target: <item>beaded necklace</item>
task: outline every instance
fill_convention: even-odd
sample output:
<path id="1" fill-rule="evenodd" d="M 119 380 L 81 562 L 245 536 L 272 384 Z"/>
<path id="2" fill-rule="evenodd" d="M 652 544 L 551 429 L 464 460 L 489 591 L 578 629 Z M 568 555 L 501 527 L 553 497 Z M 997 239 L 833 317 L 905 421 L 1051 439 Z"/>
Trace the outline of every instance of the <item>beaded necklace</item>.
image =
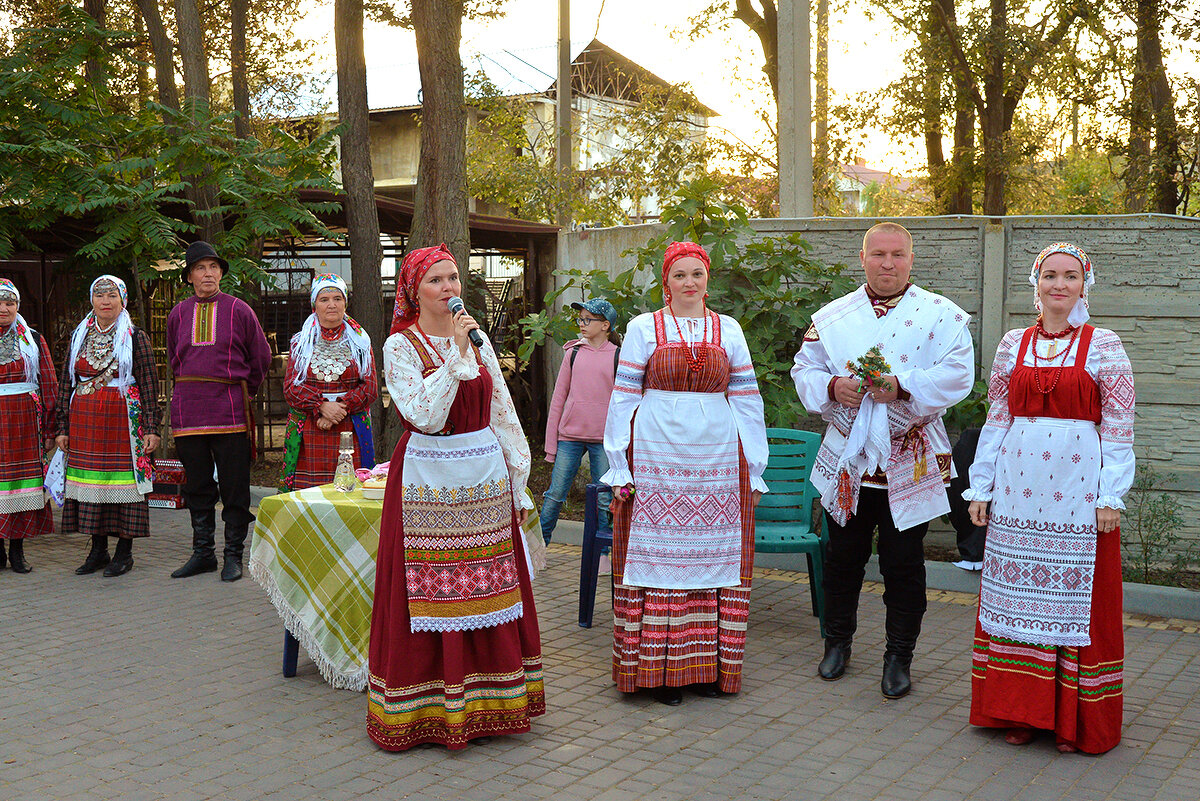
<path id="1" fill-rule="evenodd" d="M 702 310 L 704 318 L 704 326 L 701 340 L 698 343 L 691 343 L 683 336 L 681 327 L 671 305 L 667 306 L 674 322 L 681 341 L 687 348 L 684 355 L 690 371 L 697 372 L 703 369 L 707 359 L 708 320 L 709 316 L 705 305 L 702 301 Z M 701 346 L 698 355 L 695 349 L 696 344 Z"/>
<path id="2" fill-rule="evenodd" d="M 1034 328 L 1032 343 L 1035 386 L 1041 394 L 1048 395 L 1053 391 L 1059 381 L 1064 370 L 1067 357 L 1081 329 L 1079 328 L 1069 327 L 1057 336 L 1060 336 L 1073 329 L 1071 338 L 1066 347 L 1060 355 L 1061 359 L 1049 388 L 1043 388 L 1040 377 L 1040 370 L 1038 364 L 1037 340 L 1039 331 L 1049 337 L 1055 336 L 1047 333 L 1039 320 Z M 1052 368 L 1054 356 L 1046 358 L 1047 368 Z"/>

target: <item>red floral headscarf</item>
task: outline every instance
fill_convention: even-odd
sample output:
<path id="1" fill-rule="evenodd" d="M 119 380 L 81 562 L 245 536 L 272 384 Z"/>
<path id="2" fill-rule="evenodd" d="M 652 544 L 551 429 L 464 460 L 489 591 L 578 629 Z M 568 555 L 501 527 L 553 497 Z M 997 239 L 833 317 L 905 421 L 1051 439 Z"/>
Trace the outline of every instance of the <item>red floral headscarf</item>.
<path id="1" fill-rule="evenodd" d="M 444 243 L 436 246 L 415 249 L 406 254 L 402 262 L 400 273 L 397 280 L 397 288 L 392 325 L 389 333 L 394 334 L 412 325 L 417 319 L 419 312 L 417 289 L 425 274 L 432 265 L 441 260 L 447 260 L 457 265 L 456 261 Z"/>
<path id="2" fill-rule="evenodd" d="M 696 257 L 704 263 L 706 270 L 711 270 L 711 265 L 709 256 L 703 247 L 695 243 L 686 241 L 680 242 L 676 241 L 668 246 L 665 253 L 662 272 L 662 282 L 665 291 L 669 271 L 674 262 L 684 257 Z"/>

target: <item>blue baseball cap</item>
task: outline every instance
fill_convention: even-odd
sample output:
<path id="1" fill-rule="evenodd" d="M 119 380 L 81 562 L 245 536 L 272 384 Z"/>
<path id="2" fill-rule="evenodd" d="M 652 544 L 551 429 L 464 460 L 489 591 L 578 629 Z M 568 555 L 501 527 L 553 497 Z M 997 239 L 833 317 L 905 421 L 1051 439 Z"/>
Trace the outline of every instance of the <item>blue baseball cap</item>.
<path id="1" fill-rule="evenodd" d="M 610 324 L 610 326 L 615 326 L 617 312 L 611 303 L 607 300 L 594 298 L 582 302 L 571 302 L 570 307 L 576 310 L 585 310 L 595 315 L 605 318 Z"/>

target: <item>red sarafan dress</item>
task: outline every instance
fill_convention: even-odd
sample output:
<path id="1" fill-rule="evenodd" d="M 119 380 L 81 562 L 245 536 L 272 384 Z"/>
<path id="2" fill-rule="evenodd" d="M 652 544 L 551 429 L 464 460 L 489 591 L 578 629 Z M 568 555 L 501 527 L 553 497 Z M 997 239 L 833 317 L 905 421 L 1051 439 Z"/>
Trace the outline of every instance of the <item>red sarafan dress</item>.
<path id="1" fill-rule="evenodd" d="M 751 476 L 740 440 L 729 455 L 737 454 L 729 464 L 736 503 L 740 502 L 740 586 L 688 589 L 626 584 L 627 570 L 635 513 L 651 522 L 666 521 L 664 532 L 686 517 L 698 526 L 710 497 L 700 502 L 700 508 L 690 508 L 711 469 L 723 473 L 726 468 L 698 453 L 692 462 L 705 476 L 693 486 L 685 486 L 698 477 L 679 474 L 667 482 L 678 487 L 681 494 L 672 498 L 647 489 L 640 480 L 634 500 L 616 505 L 613 523 L 614 635 L 612 674 L 618 690 L 629 694 L 641 688 L 674 687 L 716 682 L 722 692 L 735 693 L 741 690 L 754 556 L 754 516 L 751 500 Z M 726 392 L 733 401 L 741 393 L 758 399 L 758 390 L 744 345 L 738 347 L 744 364 L 731 371 L 731 355 L 723 345 L 722 318 L 708 312 L 712 332 L 708 341 L 694 345 L 708 350 L 700 370 L 691 369 L 688 362 L 693 346 L 681 341 L 667 341 L 671 319 L 659 311 L 653 315 L 654 346 L 641 376 L 622 354 L 622 371 L 618 375 L 619 391 L 685 393 L 720 402 L 685 415 L 684 423 L 696 430 L 722 424 L 720 417 L 733 414 L 725 400 Z M 641 442 L 635 417 L 628 465 L 635 477 L 679 468 L 662 464 L 638 465 L 635 451 L 654 448 Z M 655 544 L 664 554 L 683 543 L 667 541 L 665 532 Z M 636 415 L 661 415 L 659 408 L 643 400 Z M 630 335 L 625 341 L 630 353 L 636 352 Z M 761 428 L 761 405 L 757 407 L 758 424 Z M 686 396 L 672 396 L 687 405 Z M 744 341 L 737 330 L 736 343 Z"/>
<path id="2" fill-rule="evenodd" d="M 52 436 L 58 384 L 46 342 L 39 334 L 36 338 L 39 348 L 38 385 L 35 389 L 0 394 L 0 539 L 21 539 L 53 532 L 53 519 L 43 488 L 44 475 L 42 458 L 44 439 Z M 15 340 L 21 333 L 13 330 L 20 322 L 15 322 L 0 333 L 0 385 L 24 385 L 27 381 L 25 362 Z"/>
<path id="3" fill-rule="evenodd" d="M 499 463 L 496 480 L 473 485 L 470 467 L 464 480 L 439 487 L 404 473 L 415 465 L 435 476 L 453 475 L 453 462 L 479 464 L 468 460 L 500 458 L 500 445 L 490 427 L 494 378 L 482 363 L 476 378 L 460 381 L 443 430 L 436 435 L 423 433 L 404 419 L 405 430 L 392 456 L 383 506 L 370 643 L 367 728 L 370 738 L 386 750 L 401 751 L 429 741 L 459 750 L 478 737 L 529 732 L 531 718 L 545 713 L 539 629 L 521 530 L 517 525 L 506 465 Z M 424 377 L 436 371 L 441 362 L 410 330 L 395 336 L 407 336 L 422 361 Z M 453 617 L 436 618 L 439 600 L 449 600 Z M 501 591 L 490 592 L 480 584 L 499 584 Z M 421 525 L 406 533 L 405 520 Z M 432 615 L 415 622 L 413 612 Z M 521 606 L 520 616 L 513 619 L 517 601 Z M 439 587 L 438 577 L 450 580 Z M 425 626 L 442 630 L 415 630 Z"/>
<path id="4" fill-rule="evenodd" d="M 373 466 L 374 460 L 368 465 L 363 462 L 363 443 L 359 441 L 360 432 L 364 437 L 370 432 L 369 409 L 379 395 L 378 383 L 373 364 L 365 377 L 360 374 L 360 368 L 346 346 L 343 353 L 328 357 L 326 363 L 333 363 L 342 370 L 335 378 L 310 365 L 305 380 L 297 384 L 294 352 L 285 372 L 284 395 L 290 407 L 288 436 L 299 440 L 294 472 L 291 476 L 284 475 L 284 487 L 289 490 L 296 490 L 332 483 L 339 454 L 340 440 L 342 432 L 353 432 L 355 436 L 354 465 L 366 467 Z M 317 426 L 323 401 L 335 399 L 345 405 L 347 414 L 340 423 L 325 430 Z M 317 347 L 333 350 L 331 344 L 324 339 Z M 327 331 L 322 329 L 322 336 L 327 338 Z M 373 454 L 373 447 L 366 449 Z"/>
<path id="5" fill-rule="evenodd" d="M 980 617 L 987 612 L 989 594 L 997 599 L 989 619 L 999 625 L 1030 626 L 1032 621 L 1046 633 L 1041 644 L 989 633 L 978 619 L 973 646 L 971 725 L 1001 728 L 1030 728 L 1053 731 L 1057 742 L 1073 745 L 1080 751 L 1097 754 L 1110 750 L 1120 742 L 1123 704 L 1123 659 L 1122 580 L 1119 529 L 1097 534 L 1094 509 L 1110 492 L 1123 493 L 1130 478 L 1101 479 L 1100 455 L 1123 449 L 1130 455 L 1119 471 L 1132 475 L 1133 377 L 1119 339 L 1110 331 L 1083 326 L 1074 359 L 1056 379 L 1057 367 L 1026 366 L 1033 330 L 1011 332 L 1002 343 L 992 375 L 990 426 L 1008 429 L 998 451 L 992 449 L 997 467 L 986 550 Z M 1091 644 L 1059 645 L 1071 631 L 1070 596 L 1081 587 L 1077 542 L 1094 536 L 1095 548 L 1089 611 L 1084 605 L 1074 612 L 1075 630 Z M 1055 520 L 1051 515 L 1058 504 L 1080 503 L 1079 515 Z M 1023 439 L 1011 435 L 1026 426 Z M 1039 587 L 1052 591 L 1039 596 Z"/>

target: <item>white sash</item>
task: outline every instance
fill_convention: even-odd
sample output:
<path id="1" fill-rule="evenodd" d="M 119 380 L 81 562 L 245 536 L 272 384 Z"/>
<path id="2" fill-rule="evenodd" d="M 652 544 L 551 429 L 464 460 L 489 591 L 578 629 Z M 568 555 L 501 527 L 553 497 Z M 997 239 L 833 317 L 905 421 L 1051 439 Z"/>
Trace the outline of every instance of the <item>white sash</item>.
<path id="1" fill-rule="evenodd" d="M 39 387 L 38 384 L 30 382 L 16 382 L 0 384 L 0 396 L 7 396 L 37 392 Z"/>
<path id="2" fill-rule="evenodd" d="M 736 587 L 741 584 L 741 515 L 738 434 L 732 411 L 724 394 L 646 390 L 634 421 L 633 477 L 636 490 L 624 571 L 624 585 L 682 590 Z"/>

